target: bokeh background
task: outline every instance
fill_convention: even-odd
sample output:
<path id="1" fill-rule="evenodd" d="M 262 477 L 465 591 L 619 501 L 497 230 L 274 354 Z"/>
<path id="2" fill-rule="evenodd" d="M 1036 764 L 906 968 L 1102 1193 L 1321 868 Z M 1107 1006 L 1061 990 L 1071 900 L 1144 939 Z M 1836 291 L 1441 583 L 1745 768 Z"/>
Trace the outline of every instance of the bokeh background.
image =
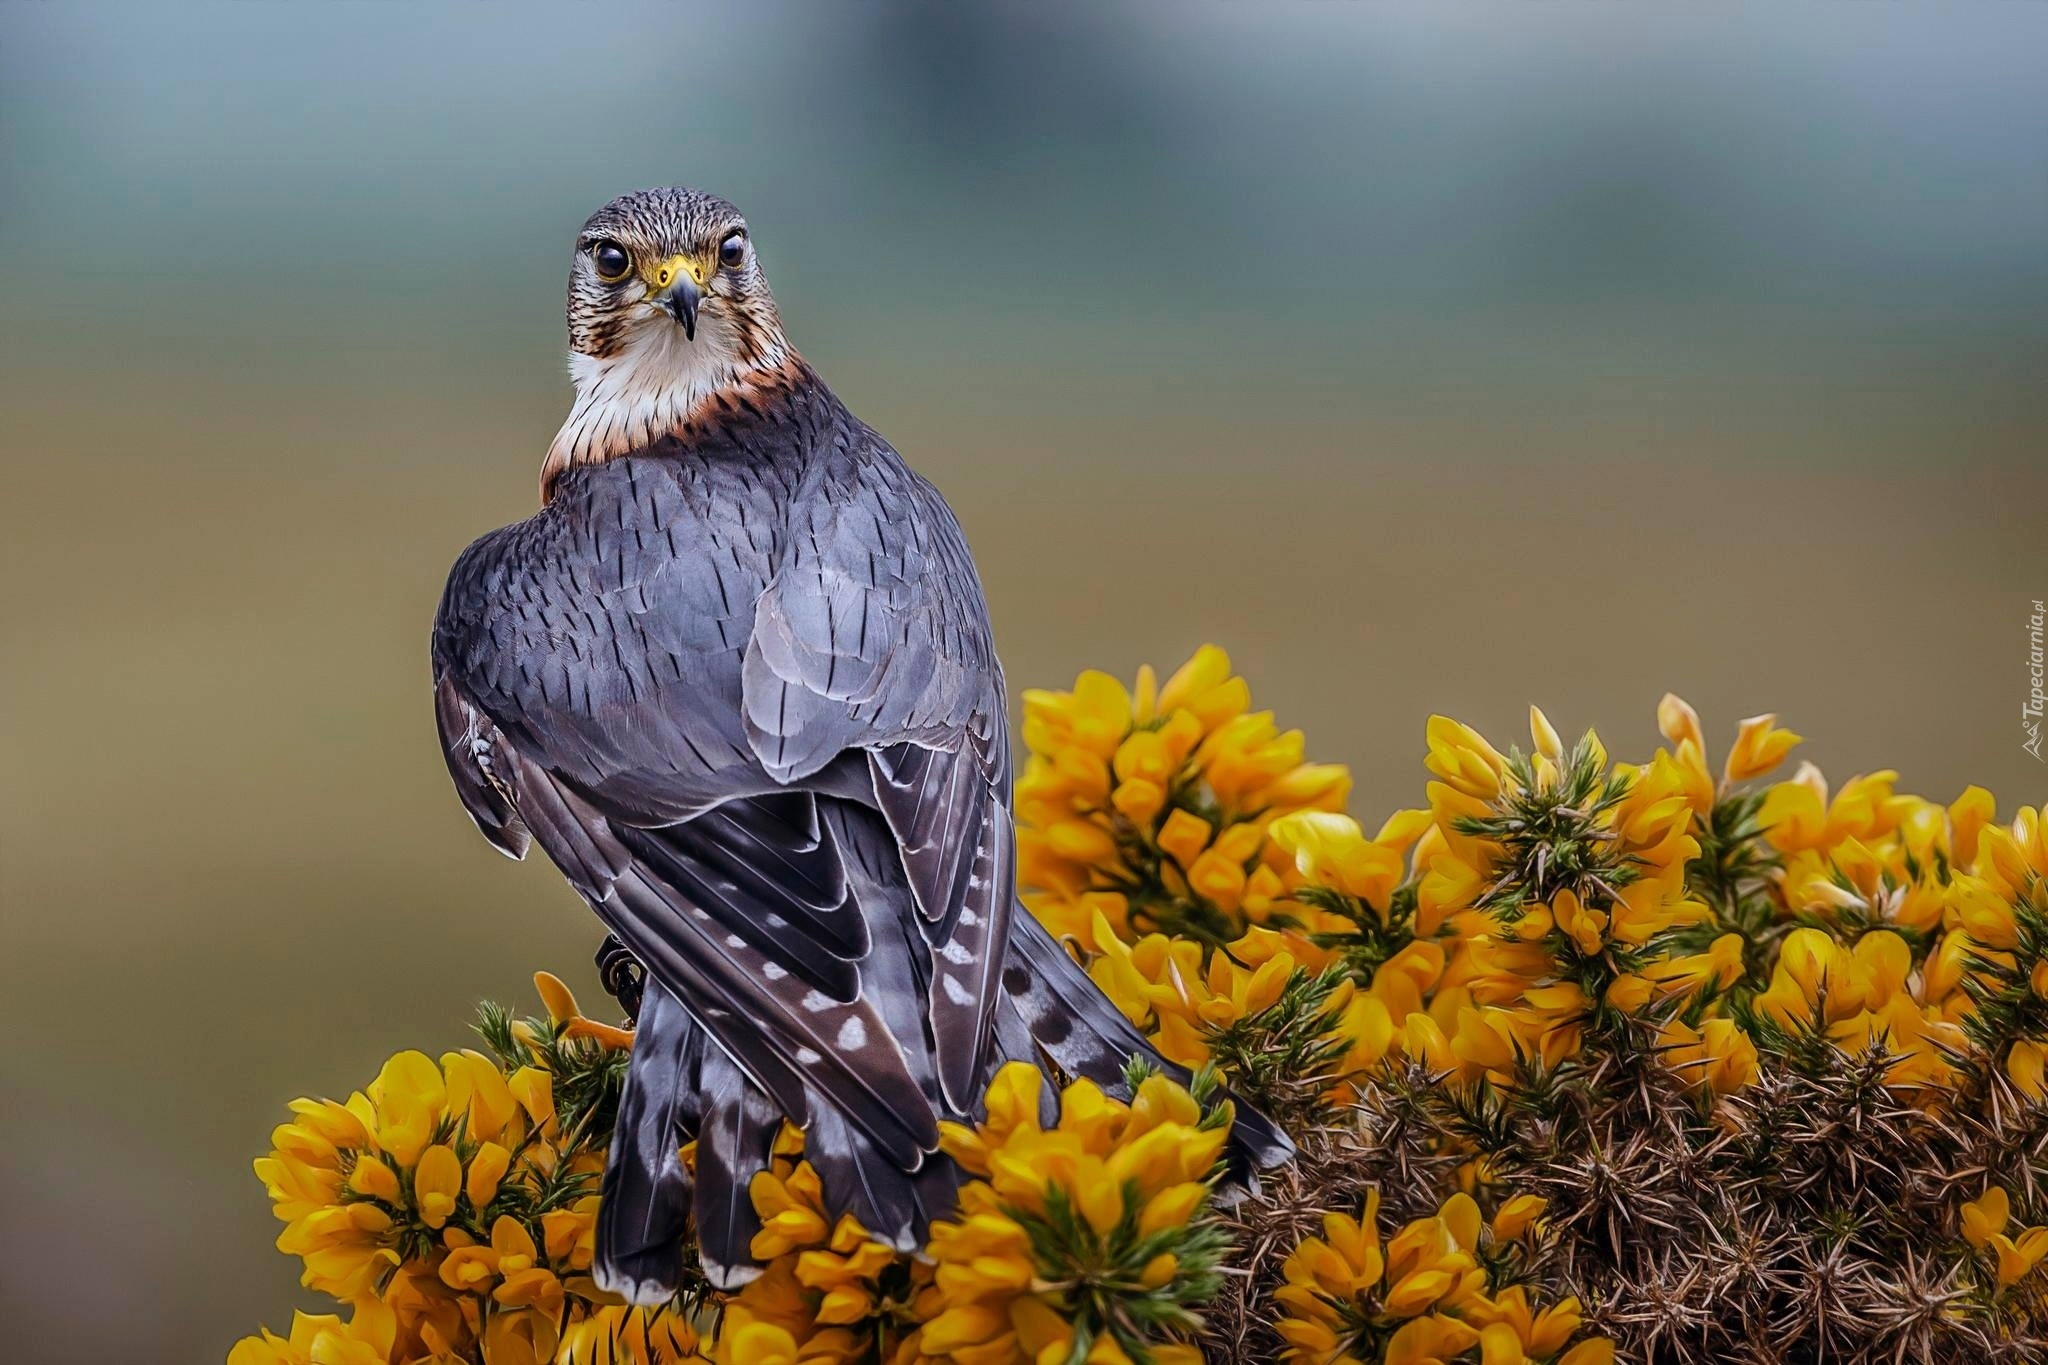
<path id="1" fill-rule="evenodd" d="M 204 1361 L 303 1300 L 248 1162 L 295 1093 L 345 1094 L 395 1048 L 461 1046 L 473 998 L 527 999 L 526 973 L 547 965 L 589 989 L 597 930 L 548 867 L 503 862 L 470 829 L 435 754 L 424 646 L 444 570 L 468 538 L 531 510 L 539 459 L 566 405 L 561 294 L 574 229 L 612 194 L 655 182 L 714 187 L 747 209 L 794 339 L 844 396 L 950 494 L 978 552 L 1013 686 L 1064 684 L 1082 666 L 1170 665 L 1207 639 L 1230 646 L 1262 702 L 1356 772 L 1361 816 L 1419 799 L 1424 717 L 1442 709 L 1509 738 L 1535 699 L 1568 731 L 1597 721 L 1618 751 L 1648 752 L 1656 697 L 1680 689 L 1724 743 L 1740 715 L 1780 710 L 1834 774 L 1896 765 L 1910 788 L 1946 799 L 1976 780 L 2012 804 L 2048 798 L 2048 770 L 2020 750 L 2027 613 L 2048 575 L 2048 6 L 1421 4 L 1003 6 L 78 4 L 0 3 L 0 897 L 0 1353 L 12 1362 Z"/>

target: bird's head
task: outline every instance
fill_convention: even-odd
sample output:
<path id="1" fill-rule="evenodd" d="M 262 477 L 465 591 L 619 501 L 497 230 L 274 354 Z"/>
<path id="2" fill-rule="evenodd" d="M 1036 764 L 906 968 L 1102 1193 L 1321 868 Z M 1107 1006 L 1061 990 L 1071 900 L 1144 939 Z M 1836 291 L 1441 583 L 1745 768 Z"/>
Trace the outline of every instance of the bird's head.
<path id="1" fill-rule="evenodd" d="M 728 201 L 693 189 L 669 188 L 634 192 L 616 199 L 591 216 L 578 235 L 569 278 L 568 318 L 572 355 L 594 361 L 614 360 L 650 350 L 683 365 L 724 365 L 737 369 L 777 359 L 784 346 L 776 310 L 743 215 Z"/>
<path id="2" fill-rule="evenodd" d="M 543 470 L 544 489 L 563 468 L 625 454 L 692 420 L 706 402 L 722 394 L 770 384 L 794 362 L 745 219 L 729 201 L 691 188 L 665 188 L 631 192 L 604 206 L 585 223 L 575 242 L 568 289 L 569 366 L 578 397 Z"/>

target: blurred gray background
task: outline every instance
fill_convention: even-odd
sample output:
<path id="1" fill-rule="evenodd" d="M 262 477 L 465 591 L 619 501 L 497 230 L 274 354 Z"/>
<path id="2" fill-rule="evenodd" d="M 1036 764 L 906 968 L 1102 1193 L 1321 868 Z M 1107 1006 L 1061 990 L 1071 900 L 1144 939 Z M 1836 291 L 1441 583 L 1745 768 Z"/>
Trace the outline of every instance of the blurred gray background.
<path id="1" fill-rule="evenodd" d="M 1171 665 L 1208 638 L 1231 647 L 1260 701 L 1356 771 L 1363 818 L 1421 798 L 1422 723 L 1438 709 L 1517 739 L 1529 700 L 1639 756 L 1666 687 L 1698 704 L 1718 746 L 1743 714 L 1780 710 L 1836 778 L 1883 765 L 1942 800 L 1976 780 L 2012 805 L 2048 798 L 2048 771 L 2020 749 L 2028 604 L 2048 587 L 2048 11 L 2043 5 L 1164 4 L 974 6 L 194 4 L 116 7 L 0 0 L 0 554 L 0 1018 L 0 1334 L 17 1362 L 212 1361 L 261 1321 L 282 1329 L 301 1295 L 249 1163 L 295 1093 L 346 1094 L 396 1048 L 459 1046 L 476 996 L 531 1002 L 525 975 L 546 965 L 587 989 L 597 930 L 548 867 L 504 863 L 471 831 L 434 752 L 425 635 L 446 567 L 468 538 L 532 510 L 538 461 L 566 406 L 561 295 L 574 230 L 621 190 L 673 181 L 717 189 L 749 212 L 792 337 L 844 397 L 950 494 L 979 554 L 1013 687 L 1065 684 L 1083 666 Z"/>

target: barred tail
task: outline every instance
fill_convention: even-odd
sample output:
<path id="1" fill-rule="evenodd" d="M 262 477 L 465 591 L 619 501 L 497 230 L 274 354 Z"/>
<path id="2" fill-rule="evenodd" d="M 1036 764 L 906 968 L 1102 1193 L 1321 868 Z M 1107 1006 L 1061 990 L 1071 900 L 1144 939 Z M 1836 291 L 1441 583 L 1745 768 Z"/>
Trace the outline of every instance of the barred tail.
<path id="1" fill-rule="evenodd" d="M 672 993 L 649 977 L 602 1191 L 593 1274 L 600 1286 L 640 1305 L 666 1303 L 683 1285 L 683 1244 L 693 1228 L 707 1280 L 719 1288 L 733 1289 L 758 1275 L 750 1244 L 761 1224 L 749 1198 L 752 1178 L 768 1167 L 783 1113 L 689 1017 Z M 1033 917 L 1021 908 L 1014 914 L 987 1072 L 1014 1059 L 1090 1079 L 1112 1094 L 1126 1095 L 1125 1070 L 1135 1055 L 1185 1084 L 1189 1073 L 1160 1056 Z M 874 1235 L 907 1251 L 924 1244 L 931 1221 L 951 1215 L 961 1174 L 948 1158 L 933 1152 L 914 1170 L 905 1171 L 814 1091 L 808 1093 L 805 1151 L 831 1208 L 853 1213 Z M 1294 1155 L 1293 1142 L 1263 1114 L 1238 1100 L 1230 1146 L 1232 1179 L 1243 1185 Z M 697 1140 L 695 1182 L 679 1157 L 679 1145 Z M 1047 1088 L 1045 1121 L 1051 1122 L 1055 1095 Z"/>

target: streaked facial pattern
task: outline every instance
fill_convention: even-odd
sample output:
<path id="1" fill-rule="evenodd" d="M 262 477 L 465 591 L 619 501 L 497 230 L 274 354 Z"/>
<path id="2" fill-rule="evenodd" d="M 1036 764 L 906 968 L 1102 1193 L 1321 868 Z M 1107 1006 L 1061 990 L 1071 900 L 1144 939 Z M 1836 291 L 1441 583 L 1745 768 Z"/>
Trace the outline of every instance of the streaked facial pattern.
<path id="1" fill-rule="evenodd" d="M 563 469 L 628 453 L 692 422 L 708 401 L 722 393 L 772 382 L 792 357 L 745 221 L 732 203 L 689 189 L 654 189 L 625 195 L 597 211 L 579 232 L 572 260 L 568 291 L 569 365 L 577 400 L 548 454 L 543 473 L 543 492 Z"/>

